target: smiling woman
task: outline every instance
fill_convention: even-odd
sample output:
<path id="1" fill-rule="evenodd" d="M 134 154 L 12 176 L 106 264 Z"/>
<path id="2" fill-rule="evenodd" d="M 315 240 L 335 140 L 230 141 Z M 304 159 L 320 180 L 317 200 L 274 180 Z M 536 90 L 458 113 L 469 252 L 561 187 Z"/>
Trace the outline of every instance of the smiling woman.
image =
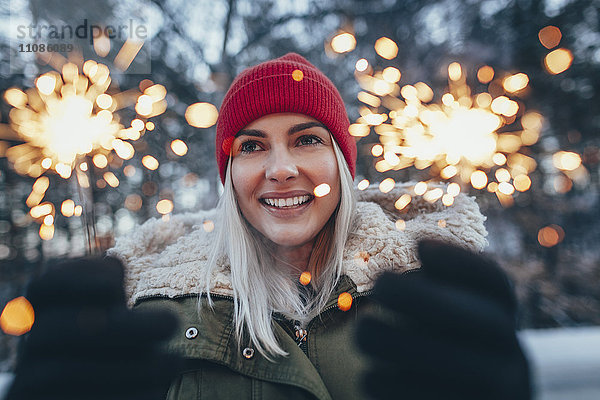
<path id="1" fill-rule="evenodd" d="M 273 355 L 286 355 L 272 332 L 272 316 L 274 312 L 284 315 L 297 326 L 304 326 L 324 308 L 331 296 L 341 274 L 344 246 L 351 224 L 356 202 L 352 184 L 352 177 L 339 147 L 326 126 L 312 117 L 295 113 L 268 114 L 253 121 L 235 135 L 225 179 L 224 192 L 220 206 L 226 222 L 218 232 L 217 242 L 228 245 L 215 249 L 210 260 L 215 260 L 220 253 L 229 254 L 234 295 L 238 302 L 236 331 L 241 341 L 244 325 L 256 327 L 249 334 L 257 349 L 269 359 Z M 315 196 L 315 188 L 324 184 L 330 189 L 327 195 Z M 301 273 L 309 273 L 314 279 L 306 285 L 299 285 Z M 244 282 L 253 282 L 252 292 L 247 291 Z M 210 295 L 210 280 L 205 291 Z M 209 262 L 209 268 L 216 266 L 216 262 Z"/>
<path id="2" fill-rule="evenodd" d="M 171 341 L 169 348 L 189 358 L 191 367 L 172 384 L 168 398 L 179 400 L 191 398 L 280 398 L 357 399 L 365 397 L 359 379 L 367 364 L 366 356 L 355 347 L 355 325 L 358 318 L 381 308 L 371 296 L 375 278 L 385 271 L 406 272 L 420 268 L 416 244 L 420 238 L 439 239 L 479 252 L 486 243 L 482 215 L 473 199 L 459 194 L 451 208 L 415 197 L 399 211 L 393 205 L 402 196 L 411 198 L 410 185 L 399 186 L 384 194 L 372 188 L 360 192 L 360 202 L 353 187 L 356 159 L 356 142 L 348 132 L 349 122 L 343 101 L 334 85 L 317 68 L 295 53 L 244 70 L 233 82 L 224 99 L 217 122 L 216 157 L 224 190 L 216 209 L 192 215 L 173 216 L 169 222 L 149 221 L 132 237 L 119 239 L 110 253 L 125 261 L 129 302 L 140 310 L 168 306 L 183 320 L 182 334 Z M 386 358 L 402 334 L 410 343 L 419 343 L 411 329 L 381 326 L 378 322 L 363 326 L 362 337 L 384 349 L 382 367 L 391 363 Z M 416 367 L 430 348 L 420 346 L 416 357 L 409 351 L 395 357 L 404 361 L 385 383 L 376 388 L 395 387 L 404 368 Z M 422 398 L 410 389 L 423 376 L 440 382 L 457 367 L 449 363 L 449 370 L 413 376 L 406 381 L 408 398 Z M 422 311 L 434 319 L 452 303 L 445 298 L 436 303 L 441 311 Z M 405 300 L 413 313 L 424 300 Z M 441 328 L 445 336 L 431 336 L 434 343 L 454 337 Z M 437 398 L 448 395 L 447 384 L 440 384 Z M 202 228 L 207 221 L 214 221 L 214 231 L 208 233 Z M 436 298 L 425 285 L 417 294 Z M 472 386 L 454 392 L 466 398 Z M 479 396 L 492 399 L 489 386 Z M 385 379 L 383 372 L 369 382 Z M 385 393 L 381 398 L 394 397 L 394 393 Z M 472 375 L 468 370 L 459 380 Z M 380 354 L 377 347 L 371 353 Z"/>
<path id="3" fill-rule="evenodd" d="M 217 228 L 215 245 L 208 266 L 207 278 L 218 265 L 217 260 L 220 254 L 227 254 L 230 265 L 237 339 L 241 344 L 245 331 L 260 354 L 267 359 L 288 355 L 274 331 L 273 314 L 282 315 L 297 332 L 307 326 L 330 302 L 342 274 L 344 247 L 352 225 L 356 203 L 352 182 L 356 155 L 356 144 L 348 132 L 349 123 L 344 104 L 335 86 L 317 69 L 297 54 L 290 54 L 246 70 L 236 78 L 224 99 L 217 127 L 217 157 L 224 186 L 224 192 L 218 207 L 223 223 Z M 210 302 L 213 283 L 209 277 L 204 288 Z M 303 286 L 299 280 L 303 273 L 311 274 L 311 281 Z M 314 189 L 327 186 L 328 191 L 325 196 Z"/>

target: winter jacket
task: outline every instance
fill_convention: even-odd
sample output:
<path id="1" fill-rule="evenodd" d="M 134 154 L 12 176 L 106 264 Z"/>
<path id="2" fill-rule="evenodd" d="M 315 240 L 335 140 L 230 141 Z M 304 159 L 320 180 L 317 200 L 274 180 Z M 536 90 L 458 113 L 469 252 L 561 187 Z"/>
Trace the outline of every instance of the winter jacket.
<path id="1" fill-rule="evenodd" d="M 406 184 L 384 194 L 374 187 L 358 193 L 355 228 L 348 238 L 344 252 L 343 276 L 324 310 L 307 325 L 307 339 L 298 345 L 293 322 L 274 316 L 274 330 L 282 346 L 289 356 L 276 358 L 275 362 L 268 361 L 249 344 L 238 346 L 234 331 L 232 291 L 227 260 L 222 258 L 212 278 L 211 291 L 215 309 L 203 306 L 198 316 L 198 294 L 205 266 L 211 250 L 213 233 L 207 227 L 217 219 L 214 210 L 173 216 L 168 222 L 155 219 L 149 220 L 131 234 L 117 240 L 116 246 L 107 252 L 122 259 L 126 266 L 126 292 L 130 306 L 142 309 L 166 308 L 178 315 L 181 323 L 178 334 L 167 345 L 169 350 L 183 355 L 187 360 L 187 368 L 172 384 L 167 398 L 174 400 L 205 399 L 364 399 L 360 391 L 360 374 L 366 363 L 353 341 L 354 323 L 360 316 L 377 308 L 369 296 L 375 279 L 384 269 L 402 273 L 419 267 L 415 244 L 422 238 L 440 239 L 480 252 L 487 243 L 483 216 L 473 198 L 460 194 L 449 208 L 439 202 L 429 203 L 419 196 L 413 196 L 413 201 L 400 212 L 393 205 L 403 193 L 410 193 L 411 184 Z M 338 295 L 348 292 L 354 300 L 348 312 L 337 307 Z"/>

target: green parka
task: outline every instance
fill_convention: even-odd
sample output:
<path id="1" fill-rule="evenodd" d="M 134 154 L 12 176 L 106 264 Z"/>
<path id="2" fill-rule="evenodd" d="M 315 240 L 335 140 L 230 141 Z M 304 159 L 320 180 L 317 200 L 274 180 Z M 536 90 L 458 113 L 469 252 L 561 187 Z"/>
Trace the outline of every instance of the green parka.
<path id="1" fill-rule="evenodd" d="M 169 350 L 183 355 L 187 361 L 186 370 L 171 384 L 167 399 L 172 400 L 213 399 L 361 399 L 365 397 L 360 391 L 360 375 L 367 362 L 356 347 L 353 335 L 355 322 L 361 315 L 371 312 L 376 308 L 369 295 L 375 278 L 385 270 L 405 272 L 419 267 L 415 244 L 422 238 L 438 238 L 480 252 L 486 244 L 484 220 L 473 198 L 459 194 L 452 206 L 447 207 L 438 202 L 430 203 L 410 192 L 410 183 L 384 194 L 375 189 L 359 192 L 355 227 L 348 238 L 344 254 L 343 276 L 323 311 L 306 326 L 306 341 L 298 341 L 293 322 L 278 316 L 274 317 L 274 330 L 281 345 L 289 355 L 268 362 L 250 343 L 238 345 L 235 336 L 232 291 L 227 260 L 223 256 L 211 279 L 214 308 L 207 307 L 205 295 L 200 299 L 204 303 L 198 315 L 198 295 L 212 243 L 211 224 L 218 219 L 214 210 L 174 216 L 169 221 L 149 220 L 129 235 L 119 239 L 108 254 L 121 258 L 126 266 L 126 291 L 130 306 L 140 309 L 168 309 L 180 318 L 179 330 L 167 345 Z M 348 311 L 341 311 L 337 305 L 339 293 L 348 292 L 354 298 Z M 394 206 L 394 202 L 405 192 L 413 195 L 413 201 L 400 212 Z"/>

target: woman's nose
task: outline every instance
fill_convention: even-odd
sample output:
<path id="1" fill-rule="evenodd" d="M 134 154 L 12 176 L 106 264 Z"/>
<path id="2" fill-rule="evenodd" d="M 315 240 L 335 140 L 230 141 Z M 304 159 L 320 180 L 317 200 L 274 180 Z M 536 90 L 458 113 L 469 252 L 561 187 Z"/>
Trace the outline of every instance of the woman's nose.
<path id="1" fill-rule="evenodd" d="M 284 182 L 298 176 L 298 170 L 297 165 L 293 157 L 288 152 L 282 151 L 273 152 L 268 159 L 265 169 L 265 175 L 268 180 L 280 182 Z"/>

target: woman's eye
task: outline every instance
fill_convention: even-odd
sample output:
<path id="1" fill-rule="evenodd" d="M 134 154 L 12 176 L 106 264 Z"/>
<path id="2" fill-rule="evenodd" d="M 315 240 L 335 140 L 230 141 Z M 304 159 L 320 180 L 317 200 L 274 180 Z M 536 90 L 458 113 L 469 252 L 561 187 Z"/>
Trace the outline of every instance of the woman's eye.
<path id="1" fill-rule="evenodd" d="M 256 142 L 254 141 L 247 141 L 241 144 L 241 149 L 240 149 L 242 153 L 250 153 L 256 151 L 258 148 L 258 146 Z"/>
<path id="2" fill-rule="evenodd" d="M 316 136 L 302 136 L 299 140 L 298 142 L 303 145 L 315 145 L 323 142 Z"/>

